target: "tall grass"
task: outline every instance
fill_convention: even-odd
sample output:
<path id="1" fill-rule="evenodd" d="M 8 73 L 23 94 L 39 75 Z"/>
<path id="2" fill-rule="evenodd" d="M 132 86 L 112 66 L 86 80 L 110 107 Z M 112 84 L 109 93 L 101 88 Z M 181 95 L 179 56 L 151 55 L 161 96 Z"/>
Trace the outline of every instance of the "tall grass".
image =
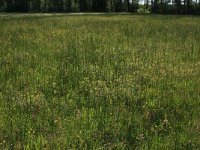
<path id="1" fill-rule="evenodd" d="M 134 15 L 114 16 L 62 16 L 40 17 L 0 17 L 0 149 L 122 149 L 200 149 L 200 30 L 200 18 L 189 16 L 138 16 Z"/>

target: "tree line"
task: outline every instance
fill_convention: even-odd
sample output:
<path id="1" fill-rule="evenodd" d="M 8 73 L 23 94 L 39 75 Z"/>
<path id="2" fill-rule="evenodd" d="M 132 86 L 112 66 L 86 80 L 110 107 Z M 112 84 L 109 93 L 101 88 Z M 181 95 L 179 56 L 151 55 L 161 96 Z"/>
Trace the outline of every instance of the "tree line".
<path id="1" fill-rule="evenodd" d="M 0 11 L 9 12 L 136 12 L 140 11 L 143 12 L 147 12 L 173 14 L 200 14 L 200 0 L 143 0 L 143 4 L 138 0 L 0 0 Z"/>

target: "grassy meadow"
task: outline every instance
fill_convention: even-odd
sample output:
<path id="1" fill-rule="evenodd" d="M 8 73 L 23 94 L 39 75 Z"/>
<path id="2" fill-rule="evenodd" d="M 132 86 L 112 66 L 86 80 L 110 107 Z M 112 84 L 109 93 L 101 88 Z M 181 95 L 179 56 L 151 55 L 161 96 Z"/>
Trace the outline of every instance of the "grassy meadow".
<path id="1" fill-rule="evenodd" d="M 200 21 L 200 17 L 190 16 L 135 15 L 100 15 L 72 16 L 68 15 L 50 16 L 11 16 L 1 15 L 0 20 L 0 149 L 49 150 L 58 149 L 62 150 L 79 149 L 85 149 L 104 150 L 109 149 L 151 150 L 169 149 L 184 150 L 200 149 Z"/>

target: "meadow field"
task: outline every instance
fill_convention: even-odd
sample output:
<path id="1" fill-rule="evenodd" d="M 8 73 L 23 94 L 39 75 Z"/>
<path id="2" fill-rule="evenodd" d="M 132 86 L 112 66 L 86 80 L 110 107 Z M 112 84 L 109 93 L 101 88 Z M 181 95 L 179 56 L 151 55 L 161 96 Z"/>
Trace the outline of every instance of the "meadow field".
<path id="1" fill-rule="evenodd" d="M 200 149 L 200 21 L 200 17 L 196 16 L 133 15 L 86 15 L 79 16 L 73 15 L 31 16 L 5 15 L 0 15 L 0 149 L 47 150 L 59 149 L 63 150 L 78 149 L 105 150 L 110 149 L 165 150 L 196 150 Z"/>

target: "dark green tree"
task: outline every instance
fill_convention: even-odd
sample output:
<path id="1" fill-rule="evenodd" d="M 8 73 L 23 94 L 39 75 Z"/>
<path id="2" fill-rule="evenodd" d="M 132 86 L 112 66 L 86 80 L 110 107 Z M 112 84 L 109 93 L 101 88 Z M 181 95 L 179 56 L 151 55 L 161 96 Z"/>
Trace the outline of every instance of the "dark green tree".
<path id="1" fill-rule="evenodd" d="M 88 7 L 88 3 L 87 0 L 80 0 L 79 4 L 80 2 L 80 10 L 81 12 L 85 12 L 89 11 Z"/>
<path id="2" fill-rule="evenodd" d="M 71 0 L 71 11 L 74 12 L 79 12 L 80 10 L 80 1 L 78 0 Z"/>
<path id="3" fill-rule="evenodd" d="M 106 5 L 107 7 L 106 0 L 96 0 L 94 1 L 93 2 L 93 11 L 98 12 L 102 12 L 106 11 Z"/>
<path id="4" fill-rule="evenodd" d="M 175 0 L 176 13 L 181 14 L 182 12 L 182 7 L 181 0 Z"/>
<path id="5" fill-rule="evenodd" d="M 115 0 L 107 0 L 106 3 L 106 11 L 109 12 L 115 12 Z"/>
<path id="6" fill-rule="evenodd" d="M 6 9 L 6 1 L 4 0 L 0 0 L 0 11 L 5 11 Z"/>
<path id="7" fill-rule="evenodd" d="M 27 0 L 15 0 L 14 9 L 14 11 L 19 12 L 25 12 L 29 11 L 29 1 Z"/>
<path id="8" fill-rule="evenodd" d="M 129 12 L 137 12 L 137 10 L 139 7 L 138 0 L 132 0 L 130 5 L 130 9 Z"/>
<path id="9" fill-rule="evenodd" d="M 40 11 L 43 12 L 48 12 L 48 0 L 40 0 Z"/>
<path id="10" fill-rule="evenodd" d="M 115 6 L 116 4 L 115 8 L 117 9 L 115 9 L 117 12 L 121 12 L 122 11 L 122 7 L 123 3 L 122 0 L 116 0 Z"/>
<path id="11" fill-rule="evenodd" d="M 71 4 L 71 0 L 63 0 L 63 11 L 67 12 L 71 12 L 72 11 Z"/>
<path id="12" fill-rule="evenodd" d="M 29 1 L 29 5 L 28 8 L 29 6 L 29 11 L 32 12 L 37 12 L 41 11 L 41 1 L 39 0 L 31 0 Z"/>

